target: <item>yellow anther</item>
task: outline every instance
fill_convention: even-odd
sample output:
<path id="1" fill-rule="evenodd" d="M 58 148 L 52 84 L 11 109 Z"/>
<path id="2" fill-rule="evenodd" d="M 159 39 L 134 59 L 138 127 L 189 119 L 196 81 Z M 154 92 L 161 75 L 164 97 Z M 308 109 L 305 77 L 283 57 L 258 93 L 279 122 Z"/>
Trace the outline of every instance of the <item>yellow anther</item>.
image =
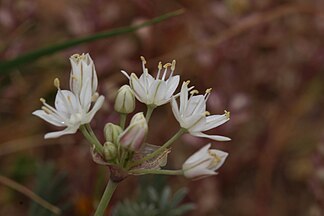
<path id="1" fill-rule="evenodd" d="M 225 110 L 224 109 L 225 115 L 229 120 L 230 118 L 230 112 L 229 112 Z"/>
<path id="2" fill-rule="evenodd" d="M 145 63 L 146 65 L 146 61 L 144 57 L 142 56 L 140 56 L 140 58 L 144 65 Z"/>
<path id="3" fill-rule="evenodd" d="M 42 103 L 46 103 L 46 100 L 44 98 L 40 98 L 40 100 Z"/>
<path id="4" fill-rule="evenodd" d="M 167 63 L 162 67 L 166 69 L 169 67 L 173 65 L 171 63 Z"/>
<path id="5" fill-rule="evenodd" d="M 51 110 L 44 106 L 41 107 L 41 108 L 45 113 L 49 114 L 53 113 Z"/>
<path id="6" fill-rule="evenodd" d="M 159 62 L 158 67 L 159 70 L 163 69 L 162 68 L 162 62 Z"/>
<path id="7" fill-rule="evenodd" d="M 174 72 L 176 64 L 176 60 L 174 60 L 172 61 L 171 70 L 173 70 Z"/>
<path id="8" fill-rule="evenodd" d="M 205 92 L 208 94 L 211 93 L 212 89 L 213 88 L 208 88 L 208 90 L 207 88 Z"/>
<path id="9" fill-rule="evenodd" d="M 210 114 L 210 112 L 206 111 L 204 113 L 205 116 L 209 116 Z"/>
<path id="10" fill-rule="evenodd" d="M 78 77 L 72 74 L 70 77 L 75 80 L 78 80 Z"/>
<path id="11" fill-rule="evenodd" d="M 218 164 L 221 160 L 221 159 L 218 155 L 214 153 L 210 150 L 208 151 L 209 153 L 209 155 L 213 157 L 213 162 L 212 160 L 211 166 L 214 166 Z"/>
<path id="12" fill-rule="evenodd" d="M 55 78 L 54 81 L 54 86 L 59 89 L 60 87 L 60 82 L 58 78 Z"/>
<path id="13" fill-rule="evenodd" d="M 184 82 L 186 83 L 184 84 L 189 85 L 190 81 L 191 80 L 188 80 Z"/>
<path id="14" fill-rule="evenodd" d="M 198 94 L 199 92 L 199 91 L 195 89 L 190 92 L 191 95 Z"/>

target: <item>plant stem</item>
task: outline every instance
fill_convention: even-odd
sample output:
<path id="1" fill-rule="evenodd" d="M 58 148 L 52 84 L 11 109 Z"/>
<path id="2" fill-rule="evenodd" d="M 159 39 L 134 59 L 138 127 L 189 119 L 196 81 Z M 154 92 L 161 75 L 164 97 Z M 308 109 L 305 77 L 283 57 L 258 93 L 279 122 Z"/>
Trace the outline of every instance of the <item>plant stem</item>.
<path id="1" fill-rule="evenodd" d="M 89 142 L 94 146 L 96 151 L 100 154 L 103 155 L 103 147 L 95 135 L 90 126 L 91 125 L 85 124 L 87 125 L 83 125 L 79 128 L 82 133 L 88 141 Z"/>
<path id="2" fill-rule="evenodd" d="M 103 216 L 105 211 L 114 192 L 117 187 L 118 183 L 113 181 L 110 179 L 106 187 L 103 195 L 95 212 L 94 216 Z"/>
<path id="3" fill-rule="evenodd" d="M 147 110 L 145 118 L 146 118 L 147 124 L 149 121 L 153 111 L 155 108 L 155 106 L 149 105 L 147 105 Z"/>
<path id="4" fill-rule="evenodd" d="M 186 130 L 182 128 L 172 137 L 164 144 L 158 149 L 150 154 L 147 155 L 139 160 L 135 161 L 130 166 L 130 167 L 134 167 L 142 163 L 155 157 L 156 157 L 161 154 L 175 141 L 182 135 L 186 132 Z"/>
<path id="5" fill-rule="evenodd" d="M 163 170 L 147 169 L 137 169 L 129 171 L 129 173 L 134 174 L 154 174 L 171 175 L 183 175 L 183 170 Z"/>
<path id="6" fill-rule="evenodd" d="M 120 113 L 120 126 L 123 130 L 125 128 L 126 118 L 127 118 L 127 114 Z"/>

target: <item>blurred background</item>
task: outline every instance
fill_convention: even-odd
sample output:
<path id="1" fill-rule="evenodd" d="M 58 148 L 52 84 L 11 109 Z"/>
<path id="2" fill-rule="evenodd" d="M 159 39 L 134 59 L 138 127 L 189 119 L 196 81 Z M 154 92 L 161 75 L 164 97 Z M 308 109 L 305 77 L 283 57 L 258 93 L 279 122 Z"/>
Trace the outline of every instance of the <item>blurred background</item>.
<path id="1" fill-rule="evenodd" d="M 181 75 L 182 81 L 189 80 L 201 93 L 212 86 L 213 91 L 208 102 L 208 111 L 220 114 L 225 109 L 231 112 L 231 121 L 209 133 L 230 136 L 233 141 L 225 143 L 214 142 L 213 147 L 229 152 L 229 157 L 217 176 L 195 181 L 191 181 L 182 177 L 152 178 L 128 177 L 118 188 L 111 203 L 113 209 L 126 199 L 131 201 L 138 197 L 141 189 L 136 185 L 155 185 L 159 182 L 170 187 L 172 193 L 184 187 L 188 190 L 181 203 L 195 203 L 195 209 L 182 215 L 194 216 L 261 216 L 280 215 L 320 216 L 324 214 L 324 0 L 163 0 L 68 0 L 0 0 L 0 56 L 1 62 L 9 61 L 23 54 L 40 48 L 119 27 L 137 24 L 178 9 L 184 9 L 183 13 L 159 23 L 136 31 L 76 46 L 13 68 L 9 71 L 0 68 L 0 215 L 52 215 L 29 198 L 8 186 L 10 179 L 28 188 L 62 209 L 64 215 L 91 215 L 100 198 L 108 177 L 107 169 L 94 163 L 89 152 L 89 146 L 80 133 L 51 140 L 43 140 L 44 133 L 58 129 L 31 115 L 41 104 L 38 99 L 44 96 L 52 105 L 55 94 L 54 77 L 60 77 L 62 88 L 67 88 L 70 69 L 68 58 L 75 53 L 90 53 L 95 63 L 99 79 L 99 91 L 106 96 L 106 103 L 92 123 L 95 132 L 103 141 L 103 127 L 107 121 L 118 122 L 118 116 L 113 111 L 114 96 L 119 87 L 128 82 L 119 70 L 141 74 L 140 54 L 145 56 L 151 73 L 156 74 L 158 60 L 164 63 L 177 59 L 176 73 Z M 168 104 L 154 111 L 150 124 L 149 142 L 158 145 L 162 144 L 179 129 Z M 167 168 L 174 169 L 179 168 L 188 156 L 210 141 L 186 135 L 174 145 Z M 137 110 L 144 110 L 144 106 L 138 103 Z"/>

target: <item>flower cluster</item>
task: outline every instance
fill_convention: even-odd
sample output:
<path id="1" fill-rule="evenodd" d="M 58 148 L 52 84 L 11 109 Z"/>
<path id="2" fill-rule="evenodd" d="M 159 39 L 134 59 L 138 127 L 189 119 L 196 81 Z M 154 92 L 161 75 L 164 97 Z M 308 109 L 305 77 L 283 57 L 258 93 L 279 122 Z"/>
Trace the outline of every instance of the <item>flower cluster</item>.
<path id="1" fill-rule="evenodd" d="M 62 131 L 47 133 L 44 138 L 55 138 L 63 135 L 76 133 L 79 129 L 91 145 L 94 161 L 100 164 L 107 165 L 111 172 L 111 179 L 116 182 L 122 180 L 130 174 L 158 174 L 183 175 L 188 178 L 199 178 L 217 174 L 216 170 L 223 164 L 228 154 L 220 150 L 210 149 L 212 144 L 208 144 L 187 159 L 180 170 L 165 170 L 160 168 L 166 165 L 171 144 L 183 134 L 188 133 L 193 136 L 206 138 L 217 141 L 230 141 L 227 137 L 216 135 L 209 135 L 204 132 L 222 125 L 229 120 L 229 112 L 219 115 L 211 115 L 206 108 L 206 104 L 212 89 L 207 89 L 205 94 L 199 95 L 197 90 L 189 86 L 189 81 L 183 83 L 179 93 L 174 93 L 180 84 L 180 75 L 174 75 L 176 62 L 163 64 L 159 63 L 156 77 L 151 75 L 146 67 L 146 60 L 141 56 L 143 72 L 139 77 L 134 73 L 121 72 L 129 79 L 129 85 L 122 86 L 117 93 L 114 108 L 120 115 L 120 124 L 107 123 L 104 129 L 105 140 L 102 144 L 91 129 L 90 123 L 96 113 L 103 105 L 104 97 L 97 92 L 98 80 L 94 64 L 89 54 L 74 54 L 70 59 L 72 68 L 70 76 L 70 90 L 61 90 L 59 79 L 54 79 L 54 85 L 57 89 L 54 108 L 46 103 L 45 99 L 40 99 L 43 104 L 40 110 L 36 110 L 33 114 L 56 126 L 65 127 Z M 171 104 L 173 113 L 180 126 L 179 131 L 169 140 L 161 146 L 152 145 L 147 143 L 148 123 L 152 113 L 157 107 L 168 103 Z M 139 112 L 132 116 L 129 125 L 125 126 L 128 115 L 135 111 L 135 99 L 147 105 L 146 114 Z"/>

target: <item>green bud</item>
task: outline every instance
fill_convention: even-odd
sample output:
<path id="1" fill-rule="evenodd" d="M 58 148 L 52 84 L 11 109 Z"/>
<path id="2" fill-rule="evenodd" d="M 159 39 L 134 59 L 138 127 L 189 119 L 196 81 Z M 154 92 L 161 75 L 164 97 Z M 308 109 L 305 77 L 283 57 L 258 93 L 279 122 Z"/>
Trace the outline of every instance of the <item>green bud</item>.
<path id="1" fill-rule="evenodd" d="M 105 160 L 110 161 L 108 160 L 112 160 L 116 157 L 117 153 L 117 149 L 116 145 L 110 142 L 105 142 L 103 148 L 103 152 Z"/>
<path id="2" fill-rule="evenodd" d="M 115 101 L 114 109 L 119 113 L 126 114 L 132 113 L 135 109 L 135 97 L 132 89 L 131 89 L 129 85 L 124 85 L 118 90 L 117 95 Z"/>
<path id="3" fill-rule="evenodd" d="M 109 142 L 117 144 L 118 142 L 118 137 L 122 132 L 123 131 L 121 127 L 117 125 L 111 123 L 107 123 L 105 126 L 104 131 L 105 138 L 107 142 Z"/>

